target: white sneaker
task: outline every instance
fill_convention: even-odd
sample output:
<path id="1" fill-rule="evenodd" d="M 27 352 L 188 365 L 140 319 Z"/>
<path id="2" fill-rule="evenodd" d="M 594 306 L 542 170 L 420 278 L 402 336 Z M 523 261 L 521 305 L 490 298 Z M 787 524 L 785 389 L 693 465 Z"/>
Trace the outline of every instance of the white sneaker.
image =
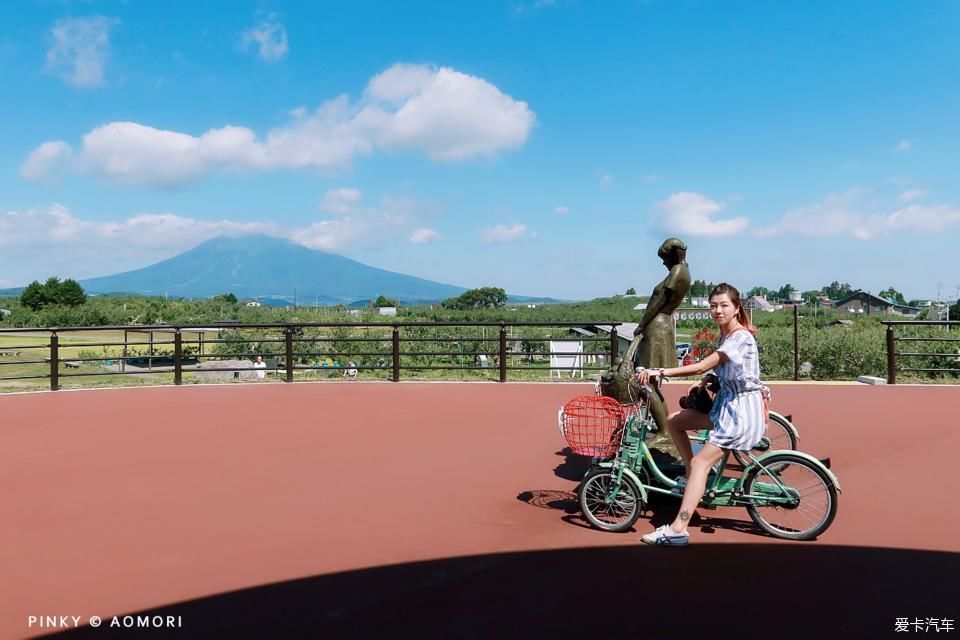
<path id="1" fill-rule="evenodd" d="M 642 535 L 642 541 L 647 544 L 654 545 L 679 546 L 687 546 L 690 535 L 686 532 L 680 534 L 676 534 L 671 530 L 669 525 L 663 525 L 653 532 Z"/>

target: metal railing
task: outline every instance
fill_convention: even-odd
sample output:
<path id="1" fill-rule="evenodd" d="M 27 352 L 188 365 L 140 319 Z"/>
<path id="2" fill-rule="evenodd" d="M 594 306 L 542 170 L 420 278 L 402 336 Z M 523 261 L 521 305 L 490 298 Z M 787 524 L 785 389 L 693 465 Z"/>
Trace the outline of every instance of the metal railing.
<path id="1" fill-rule="evenodd" d="M 0 347 L 0 356 L 24 357 L 13 361 L 0 357 L 0 381 L 48 379 L 50 390 L 59 390 L 63 379 L 92 376 L 172 376 L 174 385 L 182 385 L 185 373 L 233 372 L 235 377 L 257 374 L 250 361 L 240 366 L 202 366 L 229 358 L 253 359 L 257 355 L 267 356 L 274 365 L 267 370 L 292 383 L 296 372 L 331 372 L 339 370 L 319 366 L 317 359 L 354 360 L 357 371 L 387 371 L 389 380 L 399 382 L 403 371 L 453 370 L 488 373 L 497 370 L 499 382 L 507 382 L 509 371 L 603 371 L 619 354 L 618 322 L 596 322 L 414 322 L 368 323 L 308 323 L 169 325 L 21 328 L 0 328 L 0 334 L 26 335 L 39 333 L 48 337 L 48 342 Z M 551 356 L 546 346 L 550 342 L 608 343 L 593 352 L 581 353 L 579 366 L 543 365 L 543 359 Z M 102 340 L 61 343 L 61 335 L 119 331 L 149 334 L 149 341 L 118 341 Z M 569 336 L 569 329 L 600 326 L 610 327 L 609 336 Z M 70 350 L 101 348 L 103 355 L 62 356 L 62 349 L 69 345 Z M 42 365 L 42 373 L 34 370 L 16 375 L 2 375 L 6 367 Z M 522 335 L 524 328 L 565 330 L 561 335 Z M 604 366 L 587 366 L 585 358 L 592 356 Z M 202 333 L 216 332 L 219 338 L 203 340 Z M 100 365 L 96 370 L 69 371 L 91 365 Z M 155 332 L 173 338 L 154 341 Z M 442 344 L 457 345 L 457 350 L 442 350 Z M 434 336 L 422 335 L 425 329 L 437 330 Z M 29 355 L 46 349 L 47 357 Z M 333 335 L 305 334 L 333 330 Z M 119 354 L 108 354 L 107 349 L 121 348 Z M 466 335 L 466 330 L 479 331 L 480 336 Z M 431 349 L 418 347 L 429 343 L 436 345 Z M 143 354 L 135 347 L 148 347 Z M 213 345 L 212 354 L 204 351 Z"/>
<path id="2" fill-rule="evenodd" d="M 898 327 L 909 326 L 938 326 L 947 328 L 960 327 L 960 321 L 888 321 L 881 321 L 886 327 L 887 379 L 888 384 L 896 384 L 897 372 L 936 373 L 960 373 L 960 353 L 920 351 L 897 351 L 897 343 L 931 343 L 935 344 L 952 343 L 960 343 L 960 338 L 944 337 L 909 336 L 897 335 L 896 331 Z M 957 365 L 952 367 L 908 367 L 898 366 L 898 358 L 921 358 L 919 357 L 943 360 L 952 360 Z"/>

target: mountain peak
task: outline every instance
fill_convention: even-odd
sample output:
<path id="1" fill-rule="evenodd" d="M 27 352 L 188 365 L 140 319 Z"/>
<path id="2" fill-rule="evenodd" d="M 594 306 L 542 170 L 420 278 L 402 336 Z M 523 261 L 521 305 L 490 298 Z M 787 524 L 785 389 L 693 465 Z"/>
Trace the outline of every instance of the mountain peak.
<path id="1" fill-rule="evenodd" d="M 192 298 L 209 297 L 231 292 L 241 298 L 310 299 L 327 304 L 345 303 L 385 295 L 405 302 L 442 300 L 463 293 L 463 288 L 372 267 L 342 256 L 302 246 L 287 239 L 261 234 L 222 236 L 210 239 L 181 254 L 142 269 L 81 281 L 81 285 L 90 293 L 135 293 L 149 295 L 171 295 Z"/>

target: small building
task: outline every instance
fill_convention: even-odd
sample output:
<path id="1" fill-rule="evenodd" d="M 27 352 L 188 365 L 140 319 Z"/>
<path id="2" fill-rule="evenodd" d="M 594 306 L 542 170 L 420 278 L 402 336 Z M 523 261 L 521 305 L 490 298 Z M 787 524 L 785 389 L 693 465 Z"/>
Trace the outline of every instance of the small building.
<path id="1" fill-rule="evenodd" d="M 636 311 L 641 311 L 641 312 L 646 310 L 648 306 L 648 303 L 640 303 L 634 307 L 633 310 Z"/>
<path id="2" fill-rule="evenodd" d="M 346 315 L 351 316 L 357 316 L 361 315 L 361 310 L 359 309 L 347 309 L 346 311 Z"/>
<path id="3" fill-rule="evenodd" d="M 255 300 L 251 301 L 246 302 L 246 306 L 249 307 L 261 307 L 262 305 L 259 301 Z"/>
<path id="4" fill-rule="evenodd" d="M 767 300 L 765 296 L 756 295 L 751 297 L 747 300 L 746 307 L 752 310 L 757 310 L 769 312 L 773 312 L 775 309 L 774 305 Z"/>
<path id="5" fill-rule="evenodd" d="M 626 353 L 634 337 L 634 332 L 640 324 L 627 322 L 617 325 L 616 329 L 616 333 L 618 340 L 618 354 L 622 356 Z M 604 335 L 609 336 L 611 332 L 611 325 L 587 325 L 583 327 L 575 327 L 570 330 L 575 334 L 587 337 L 595 337 L 599 335 Z"/>
<path id="6" fill-rule="evenodd" d="M 834 306 L 839 315 L 847 314 L 858 315 L 863 314 L 874 315 L 899 315 L 907 317 L 915 317 L 920 311 L 919 307 L 913 307 L 897 303 L 891 300 L 877 296 L 861 290 L 857 290 L 846 297 L 835 302 Z"/>
<path id="7" fill-rule="evenodd" d="M 0 309 L 0 319 L 2 319 L 11 314 L 11 310 L 9 309 Z"/>
<path id="8" fill-rule="evenodd" d="M 388 307 L 378 307 L 378 315 L 383 316 L 397 316 L 397 308 L 392 306 Z"/>

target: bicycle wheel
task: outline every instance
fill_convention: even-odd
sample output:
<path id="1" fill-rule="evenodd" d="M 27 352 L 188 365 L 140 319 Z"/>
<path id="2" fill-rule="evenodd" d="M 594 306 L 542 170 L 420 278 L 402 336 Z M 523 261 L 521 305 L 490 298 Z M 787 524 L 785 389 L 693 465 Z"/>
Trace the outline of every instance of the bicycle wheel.
<path id="1" fill-rule="evenodd" d="M 816 538 L 829 527 L 836 515 L 838 509 L 836 488 L 828 474 L 817 464 L 795 454 L 786 452 L 772 456 L 763 461 L 763 470 L 758 465 L 750 469 L 743 485 L 744 493 L 752 497 L 746 509 L 755 523 L 765 531 L 776 537 L 795 540 L 810 540 Z"/>
<path id="2" fill-rule="evenodd" d="M 609 497 L 616 483 L 615 476 L 608 468 L 594 469 L 583 481 L 579 493 L 579 502 L 582 513 L 595 528 L 611 532 L 622 532 L 630 529 L 638 518 L 643 504 L 640 491 L 633 480 L 625 474 L 622 478 L 616 497 L 610 501 Z"/>
<path id="3" fill-rule="evenodd" d="M 764 436 L 759 444 L 751 450 L 752 455 L 757 456 L 768 451 L 783 450 L 797 450 L 797 437 L 795 428 L 781 415 L 771 412 L 766 423 Z M 745 468 L 753 461 L 742 451 L 734 450 L 733 454 L 736 460 Z"/>

